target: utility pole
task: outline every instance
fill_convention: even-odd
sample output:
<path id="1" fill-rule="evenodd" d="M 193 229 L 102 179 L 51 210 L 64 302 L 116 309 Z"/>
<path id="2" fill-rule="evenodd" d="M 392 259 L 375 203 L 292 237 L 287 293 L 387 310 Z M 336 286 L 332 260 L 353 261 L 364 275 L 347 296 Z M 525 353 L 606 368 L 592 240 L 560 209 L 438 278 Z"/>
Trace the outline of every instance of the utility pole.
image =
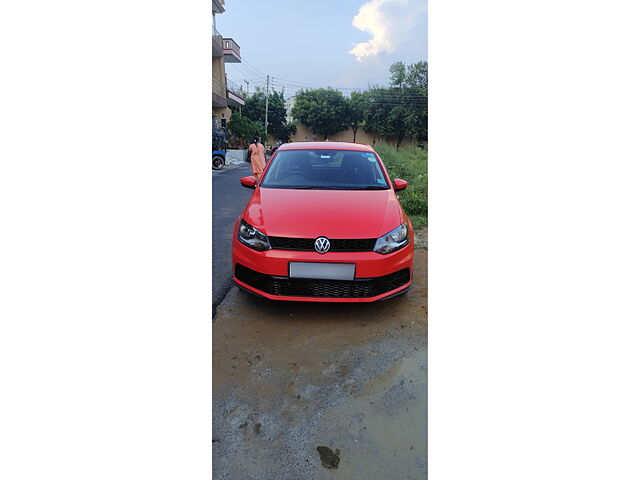
<path id="1" fill-rule="evenodd" d="M 268 135 L 267 133 L 268 119 L 268 114 L 269 94 L 269 75 L 267 75 L 266 99 L 265 118 L 265 136 L 264 143 L 266 144 L 267 139 Z"/>

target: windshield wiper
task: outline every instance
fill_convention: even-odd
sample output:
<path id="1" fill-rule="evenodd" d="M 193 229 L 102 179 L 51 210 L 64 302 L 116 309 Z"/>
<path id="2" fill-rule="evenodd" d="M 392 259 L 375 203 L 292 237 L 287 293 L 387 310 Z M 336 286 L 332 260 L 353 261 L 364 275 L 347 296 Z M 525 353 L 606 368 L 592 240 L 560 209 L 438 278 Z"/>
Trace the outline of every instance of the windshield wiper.
<path id="1" fill-rule="evenodd" d="M 390 187 L 387 187 L 379 185 L 374 185 L 370 186 L 358 187 L 353 188 L 353 190 L 386 190 Z"/>

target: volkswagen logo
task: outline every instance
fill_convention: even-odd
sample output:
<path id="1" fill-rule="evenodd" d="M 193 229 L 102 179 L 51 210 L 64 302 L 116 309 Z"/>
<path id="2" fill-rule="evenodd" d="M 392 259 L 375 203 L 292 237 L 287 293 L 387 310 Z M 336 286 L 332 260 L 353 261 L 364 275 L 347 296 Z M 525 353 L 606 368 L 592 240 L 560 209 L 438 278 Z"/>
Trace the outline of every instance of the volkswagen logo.
<path id="1" fill-rule="evenodd" d="M 327 252 L 330 248 L 330 244 L 329 240 L 325 237 L 318 237 L 315 241 L 315 250 L 319 253 L 323 254 Z"/>

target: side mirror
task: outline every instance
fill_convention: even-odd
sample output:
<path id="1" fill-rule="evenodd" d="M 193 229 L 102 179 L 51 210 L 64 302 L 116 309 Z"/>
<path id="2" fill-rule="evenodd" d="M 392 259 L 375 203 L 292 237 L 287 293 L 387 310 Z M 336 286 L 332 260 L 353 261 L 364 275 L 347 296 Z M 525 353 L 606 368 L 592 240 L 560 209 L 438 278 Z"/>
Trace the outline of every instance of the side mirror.
<path id="1" fill-rule="evenodd" d="M 253 176 L 245 176 L 247 177 L 242 177 L 240 180 L 241 185 L 248 188 L 255 189 L 256 187 L 256 178 Z"/>
<path id="2" fill-rule="evenodd" d="M 394 190 L 396 191 L 400 191 L 406 189 L 408 185 L 408 182 L 404 180 L 400 179 L 395 179 L 393 182 Z"/>

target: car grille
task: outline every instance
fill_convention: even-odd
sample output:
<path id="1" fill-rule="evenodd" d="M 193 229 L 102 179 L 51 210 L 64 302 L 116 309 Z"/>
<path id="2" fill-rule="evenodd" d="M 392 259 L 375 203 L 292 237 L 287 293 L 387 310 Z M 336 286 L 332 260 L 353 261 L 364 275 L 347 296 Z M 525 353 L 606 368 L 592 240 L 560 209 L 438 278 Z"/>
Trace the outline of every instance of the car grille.
<path id="1" fill-rule="evenodd" d="M 375 245 L 377 239 L 329 239 L 330 243 L 330 252 L 345 252 L 372 251 Z M 281 250 L 315 251 L 314 243 L 316 239 L 302 238 L 278 237 L 274 237 L 268 236 L 272 249 Z"/>
<path id="2" fill-rule="evenodd" d="M 382 277 L 364 278 L 352 281 L 334 280 L 302 279 L 267 275 L 252 270 L 242 265 L 236 264 L 235 275 L 237 279 L 256 289 L 271 295 L 282 296 L 336 298 L 364 298 L 378 296 L 407 284 L 410 280 L 410 272 L 407 268 Z"/>

